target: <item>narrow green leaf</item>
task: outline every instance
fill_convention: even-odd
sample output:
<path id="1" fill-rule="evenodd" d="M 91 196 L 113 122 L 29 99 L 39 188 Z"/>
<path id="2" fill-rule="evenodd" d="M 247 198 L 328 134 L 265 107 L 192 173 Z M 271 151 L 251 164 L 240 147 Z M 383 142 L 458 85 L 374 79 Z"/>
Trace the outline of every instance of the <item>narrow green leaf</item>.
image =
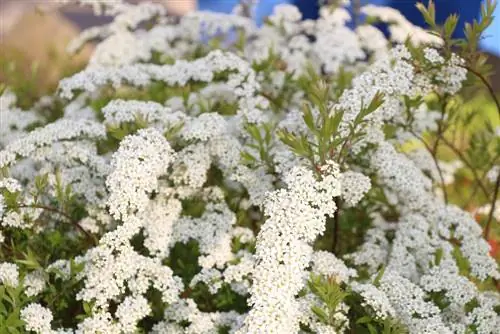
<path id="1" fill-rule="evenodd" d="M 329 318 L 327 313 L 321 308 L 315 305 L 311 307 L 312 312 L 320 319 L 320 321 L 326 324 L 329 324 L 328 318 Z"/>
<path id="2" fill-rule="evenodd" d="M 374 280 L 373 283 L 376 287 L 380 286 L 380 282 L 385 272 L 385 265 L 382 266 L 382 267 L 377 274 L 377 275 Z"/>

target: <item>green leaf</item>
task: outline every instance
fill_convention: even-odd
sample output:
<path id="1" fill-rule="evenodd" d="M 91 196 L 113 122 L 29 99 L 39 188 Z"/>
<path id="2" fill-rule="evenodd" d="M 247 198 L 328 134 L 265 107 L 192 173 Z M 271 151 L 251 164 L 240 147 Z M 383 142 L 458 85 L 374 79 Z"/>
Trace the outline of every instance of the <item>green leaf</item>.
<path id="1" fill-rule="evenodd" d="M 241 154 L 242 159 L 247 161 L 248 162 L 253 163 L 257 161 L 257 160 L 254 156 L 249 153 L 245 151 L 242 151 Z"/>
<path id="2" fill-rule="evenodd" d="M 312 148 L 305 135 L 298 136 L 289 132 L 284 129 L 278 130 L 278 136 L 283 143 L 291 148 L 294 153 L 300 156 L 307 157 L 312 157 Z"/>
<path id="3" fill-rule="evenodd" d="M 314 304 L 311 308 L 312 311 L 320 320 L 322 322 L 325 324 L 329 324 L 329 318 L 327 313 L 321 308 L 315 305 Z"/>
<path id="4" fill-rule="evenodd" d="M 87 303 L 88 302 L 83 302 L 83 308 L 86 315 L 91 315 L 92 313 L 92 308 L 91 304 Z"/>
<path id="5" fill-rule="evenodd" d="M 246 127 L 247 132 L 248 132 L 253 139 L 260 143 L 263 142 L 263 139 L 261 135 L 260 130 L 255 124 L 247 124 Z"/>
<path id="6" fill-rule="evenodd" d="M 436 27 L 435 16 L 435 6 L 433 1 L 429 0 L 429 1 L 427 9 L 424 4 L 420 3 L 417 3 L 416 6 L 423 16 L 426 23 L 433 28 Z"/>
<path id="7" fill-rule="evenodd" d="M 384 320 L 384 327 L 383 334 L 407 334 L 408 332 L 407 328 L 405 326 L 395 319 L 389 317 Z"/>
<path id="8" fill-rule="evenodd" d="M 367 322 L 367 327 L 368 329 L 370 334 L 379 334 L 379 333 L 375 327 L 372 324 L 368 323 Z"/>
<path id="9" fill-rule="evenodd" d="M 312 132 L 316 132 L 317 131 L 313 116 L 313 114 L 311 110 L 311 106 L 307 103 L 304 103 L 303 108 L 303 117 L 304 121 L 307 126 Z"/>
<path id="10" fill-rule="evenodd" d="M 46 188 L 48 185 L 48 173 L 44 173 L 46 174 L 35 176 L 35 185 L 36 189 L 40 192 L 43 192 Z"/>
<path id="11" fill-rule="evenodd" d="M 443 250 L 442 248 L 438 248 L 436 252 L 434 257 L 435 259 L 435 265 L 439 266 L 440 263 L 443 257 Z"/>
<path id="12" fill-rule="evenodd" d="M 354 123 L 356 125 L 360 124 L 364 119 L 367 116 L 379 108 L 384 102 L 384 94 L 380 92 L 377 92 L 367 107 L 362 106 L 361 110 L 356 117 Z"/>
<path id="13" fill-rule="evenodd" d="M 367 316 L 364 316 L 360 318 L 356 321 L 356 324 L 363 324 L 371 322 L 373 319 L 371 317 Z"/>
<path id="14" fill-rule="evenodd" d="M 377 275 L 374 280 L 373 283 L 376 287 L 380 286 L 380 282 L 385 272 L 385 265 L 382 266 L 382 267 L 377 274 Z"/>
<path id="15" fill-rule="evenodd" d="M 310 279 L 308 283 L 310 288 L 312 292 L 316 295 L 326 304 L 331 315 L 335 312 L 338 306 L 350 293 L 344 291 L 340 285 L 332 278 L 325 279 L 321 276 L 312 274 Z"/>
<path id="16" fill-rule="evenodd" d="M 328 118 L 328 122 L 329 126 L 328 132 L 330 135 L 332 137 L 337 134 L 339 126 L 343 118 L 344 112 L 342 109 L 341 111 L 337 111 L 334 115 Z"/>
<path id="17" fill-rule="evenodd" d="M 456 29 L 458 21 L 459 18 L 457 14 L 451 14 L 446 20 L 444 24 L 444 36 L 446 40 L 450 40 L 451 39 L 453 34 Z"/>

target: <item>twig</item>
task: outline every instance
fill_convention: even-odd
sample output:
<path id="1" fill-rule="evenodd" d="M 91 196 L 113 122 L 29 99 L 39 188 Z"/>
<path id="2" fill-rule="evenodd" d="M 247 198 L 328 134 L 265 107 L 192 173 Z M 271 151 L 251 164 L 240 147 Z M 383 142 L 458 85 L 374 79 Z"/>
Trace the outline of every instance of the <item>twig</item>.
<path id="1" fill-rule="evenodd" d="M 443 174 L 441 168 L 438 163 L 435 150 L 430 147 L 421 136 L 420 136 L 413 131 L 410 130 L 410 133 L 414 136 L 420 141 L 421 141 L 424 146 L 431 155 L 438 172 L 440 178 L 442 191 L 443 191 L 444 199 L 445 203 L 448 203 L 448 197 L 447 193 Z"/>
<path id="2" fill-rule="evenodd" d="M 449 147 L 472 172 L 479 186 L 487 198 L 488 197 L 489 197 L 488 191 L 482 182 L 476 170 L 465 157 L 461 151 L 459 150 L 443 136 L 440 136 L 441 140 Z"/>
<path id="3" fill-rule="evenodd" d="M 500 184 L 500 175 L 498 175 L 496 182 L 493 196 L 491 204 L 491 208 L 489 213 L 487 222 L 484 231 L 484 238 L 488 239 L 494 212 L 498 195 Z M 479 72 L 475 70 L 469 66 L 462 66 L 466 69 L 480 79 L 486 87 L 491 97 L 496 105 L 498 115 L 500 116 L 500 102 L 497 97 L 492 87 L 486 78 Z"/>
<path id="4" fill-rule="evenodd" d="M 493 222 L 493 215 L 495 210 L 496 202 L 496 198 L 497 200 L 500 184 L 500 173 L 497 177 L 492 201 L 490 211 L 488 217 L 488 218 L 484 231 L 484 236 L 488 241 L 491 225 L 492 220 Z"/>
<path id="5" fill-rule="evenodd" d="M 333 231 L 332 248 L 332 252 L 337 255 L 339 240 L 340 221 L 340 217 L 339 212 L 341 207 L 341 203 L 339 198 L 337 197 L 335 200 L 336 206 L 337 206 L 336 210 L 334 214 L 334 227 Z"/>
<path id="6" fill-rule="evenodd" d="M 95 238 L 80 225 L 79 226 L 78 222 L 74 221 L 71 216 L 64 212 L 56 208 L 46 206 L 42 205 L 34 204 L 26 205 L 28 204 L 19 204 L 21 205 L 17 205 L 17 207 L 22 208 L 35 208 L 59 214 L 65 218 L 82 233 L 86 236 L 89 241 L 95 246 L 96 242 Z"/>
<path id="7" fill-rule="evenodd" d="M 496 96 L 494 91 L 492 87 L 486 78 L 480 73 L 475 70 L 469 66 L 461 66 L 466 69 L 480 79 L 486 87 L 491 97 L 495 103 L 497 108 L 498 115 L 500 116 L 500 102 Z"/>
<path id="8" fill-rule="evenodd" d="M 484 181 L 489 171 L 492 167 L 496 165 L 497 161 L 497 160 L 500 155 L 497 155 L 489 164 L 485 169 L 485 170 L 481 178 L 481 181 Z M 465 203 L 464 206 L 465 208 L 469 207 L 471 203 L 479 188 L 477 184 L 476 184 L 473 191 Z"/>

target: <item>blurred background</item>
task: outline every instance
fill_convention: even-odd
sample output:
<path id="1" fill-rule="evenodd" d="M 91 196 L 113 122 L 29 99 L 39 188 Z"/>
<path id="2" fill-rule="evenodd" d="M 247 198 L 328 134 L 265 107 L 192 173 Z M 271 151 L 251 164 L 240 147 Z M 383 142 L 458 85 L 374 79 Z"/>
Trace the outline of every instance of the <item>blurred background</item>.
<path id="1" fill-rule="evenodd" d="M 90 45 L 77 55 L 69 58 L 64 49 L 69 41 L 83 29 L 108 22 L 111 18 L 94 16 L 91 7 L 82 7 L 74 5 L 57 6 L 57 0 L 0 0 L 0 82 L 17 86 L 19 80 L 25 81 L 29 75 L 35 87 L 27 86 L 27 93 L 38 95 L 50 90 L 61 77 L 73 72 L 83 65 L 91 52 L 92 46 Z M 481 0 L 435 0 L 437 9 L 437 21 L 442 22 L 450 13 L 459 13 L 460 20 L 455 37 L 461 37 L 464 23 L 479 17 Z M 170 15 L 178 16 L 197 9 L 230 13 L 239 0 L 154 0 L 152 1 L 165 4 Z M 317 18 L 319 5 L 317 0 L 242 0 L 254 6 L 253 14 L 256 21 L 260 24 L 265 17 L 271 14 L 274 6 L 281 3 L 290 3 L 298 6 L 305 18 Z M 414 24 L 424 26 L 424 21 L 415 6 L 416 0 L 352 0 L 351 10 L 368 3 L 390 6 L 399 10 Z M 500 10 L 500 5 L 496 8 L 499 14 L 482 42 L 482 48 L 495 57 L 491 57 L 491 62 L 500 74 Z M 492 81 L 496 91 L 500 91 L 500 76 L 496 76 Z M 135 3 L 143 0 L 128 0 L 128 2 Z M 335 0 L 322 0 L 326 2 Z"/>

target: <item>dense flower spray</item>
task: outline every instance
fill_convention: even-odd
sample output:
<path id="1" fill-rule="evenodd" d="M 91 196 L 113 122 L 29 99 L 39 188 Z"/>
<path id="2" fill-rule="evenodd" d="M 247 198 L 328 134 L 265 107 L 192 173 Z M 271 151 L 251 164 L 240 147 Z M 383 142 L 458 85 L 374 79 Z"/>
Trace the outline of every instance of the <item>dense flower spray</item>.
<path id="1" fill-rule="evenodd" d="M 114 19 L 106 25 L 85 30 L 67 48 L 74 53 L 92 39 L 98 42 L 86 68 L 61 80 L 55 95 L 44 97 L 27 111 L 18 107 L 18 97 L 11 89 L 2 91 L 0 106 L 0 331 L 51 333 L 256 333 L 495 333 L 499 325 L 500 297 L 495 289 L 500 275 L 483 230 L 472 215 L 451 203 L 448 192 L 458 179 L 472 173 L 478 186 L 470 196 L 485 199 L 476 211 L 489 213 L 488 226 L 498 217 L 498 199 L 493 195 L 498 176 L 494 153 L 498 151 L 498 130 L 489 125 L 475 136 L 466 154 L 455 148 L 448 135 L 473 118 L 461 114 L 463 88 L 471 70 L 476 71 L 471 40 L 459 54 L 450 38 L 454 17 L 442 29 L 433 22 L 433 4 L 422 10 L 434 34 L 414 26 L 394 9 L 369 5 L 360 8 L 372 20 L 388 23 L 388 36 L 375 26 L 364 22 L 351 30 L 347 1 L 325 2 L 317 20 L 303 20 L 297 7 L 279 4 L 263 26 L 258 28 L 247 15 L 243 2 L 233 15 L 198 11 L 174 20 L 161 4 L 84 0 L 76 1 Z M 456 160 L 442 161 L 437 156 L 441 144 L 456 153 Z M 486 22 L 492 8 L 490 3 L 483 9 Z"/>

